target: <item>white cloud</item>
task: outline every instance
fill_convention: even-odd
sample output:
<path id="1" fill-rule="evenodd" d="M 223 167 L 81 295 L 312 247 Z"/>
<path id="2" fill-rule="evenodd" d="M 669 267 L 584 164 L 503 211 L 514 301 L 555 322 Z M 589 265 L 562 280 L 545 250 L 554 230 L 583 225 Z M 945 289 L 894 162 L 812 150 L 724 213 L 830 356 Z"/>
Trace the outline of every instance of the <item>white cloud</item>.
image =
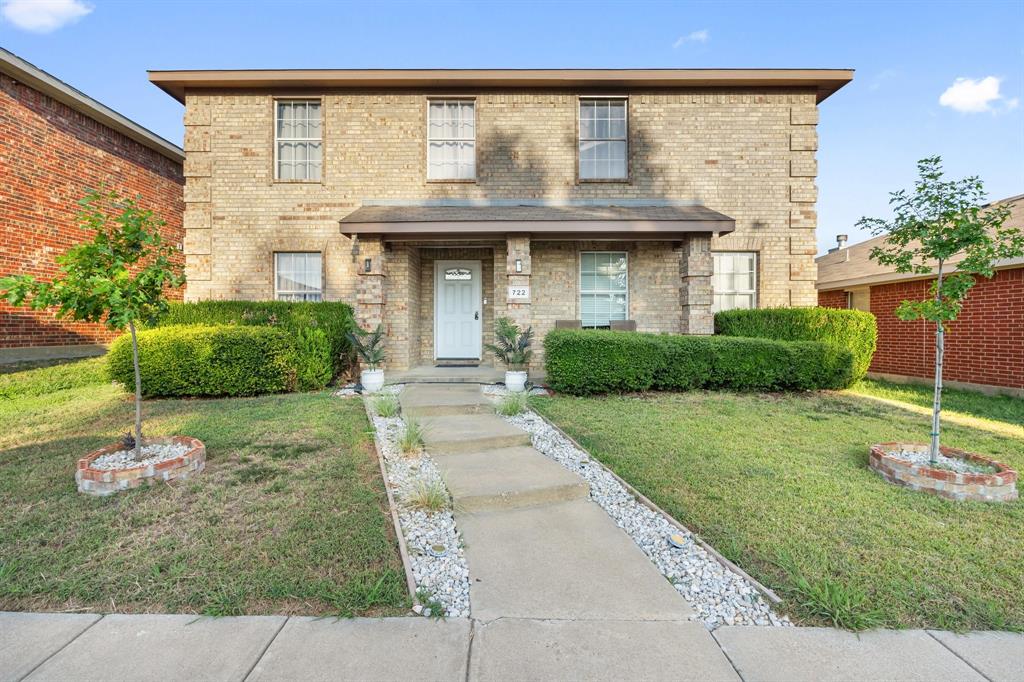
<path id="1" fill-rule="evenodd" d="M 1016 108 L 1019 103 L 1017 98 L 1006 99 L 1000 93 L 1001 79 L 994 76 L 988 76 L 977 80 L 969 78 L 957 78 L 952 85 L 943 92 L 939 99 L 939 103 L 962 113 L 1001 112 Z"/>
<path id="2" fill-rule="evenodd" d="M 679 37 L 673 44 L 673 49 L 677 49 L 687 43 L 707 43 L 710 39 L 710 34 L 708 29 L 701 29 Z"/>
<path id="3" fill-rule="evenodd" d="M 0 5 L 0 12 L 6 20 L 21 29 L 36 33 L 49 33 L 77 20 L 92 12 L 93 7 L 78 0 L 1 0 Z"/>

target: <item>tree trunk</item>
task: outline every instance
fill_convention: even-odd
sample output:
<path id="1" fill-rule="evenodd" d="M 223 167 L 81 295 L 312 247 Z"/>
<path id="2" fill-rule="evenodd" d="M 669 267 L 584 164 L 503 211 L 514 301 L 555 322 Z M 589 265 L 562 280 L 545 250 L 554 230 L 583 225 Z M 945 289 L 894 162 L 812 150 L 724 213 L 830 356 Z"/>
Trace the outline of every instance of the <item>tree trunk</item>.
<path id="1" fill-rule="evenodd" d="M 935 375 L 931 437 L 929 451 L 930 464 L 934 465 L 938 461 L 940 438 L 940 423 L 941 403 L 943 380 L 942 376 L 944 348 L 944 324 L 943 320 L 937 320 L 936 325 L 935 358 Z M 938 266 L 936 289 L 936 301 L 941 301 L 942 274 L 943 263 L 940 259 Z"/>
<path id="2" fill-rule="evenodd" d="M 141 391 L 141 376 L 139 364 L 139 358 L 137 337 L 134 323 L 129 322 L 129 329 L 131 334 L 132 342 L 133 361 L 135 381 L 135 440 L 134 459 L 137 461 L 142 459 L 142 448 L 143 442 L 141 404 L 142 400 Z"/>

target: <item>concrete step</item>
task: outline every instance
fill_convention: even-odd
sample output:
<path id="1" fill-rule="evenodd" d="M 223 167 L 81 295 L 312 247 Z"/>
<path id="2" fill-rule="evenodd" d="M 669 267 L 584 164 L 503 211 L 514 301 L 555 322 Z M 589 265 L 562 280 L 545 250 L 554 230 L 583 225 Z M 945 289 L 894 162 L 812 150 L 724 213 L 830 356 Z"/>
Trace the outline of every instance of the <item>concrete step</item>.
<path id="1" fill-rule="evenodd" d="M 584 499 L 512 510 L 471 513 L 456 509 L 456 521 L 465 542 L 465 552 L 472 581 L 470 598 L 473 618 L 486 621 L 503 618 L 655 620 L 688 620 L 694 611 L 635 544 L 596 504 Z"/>
<path id="2" fill-rule="evenodd" d="M 441 471 L 456 508 L 468 512 L 518 508 L 585 498 L 589 493 L 589 487 L 580 477 L 544 456 L 531 447 L 514 447 L 492 450 L 488 452 L 433 456 Z"/>
<path id="3" fill-rule="evenodd" d="M 473 384 L 435 385 L 416 384 L 405 388 L 400 395 L 399 400 L 404 416 L 417 419 L 430 416 L 442 416 L 479 413 L 484 414 L 493 413 L 492 403 L 481 393 L 480 386 Z"/>
<path id="4" fill-rule="evenodd" d="M 425 417 L 419 420 L 424 428 L 424 441 L 429 454 L 436 455 L 485 452 L 501 448 L 531 445 L 530 435 L 493 414 L 464 414 L 430 417 Z"/>

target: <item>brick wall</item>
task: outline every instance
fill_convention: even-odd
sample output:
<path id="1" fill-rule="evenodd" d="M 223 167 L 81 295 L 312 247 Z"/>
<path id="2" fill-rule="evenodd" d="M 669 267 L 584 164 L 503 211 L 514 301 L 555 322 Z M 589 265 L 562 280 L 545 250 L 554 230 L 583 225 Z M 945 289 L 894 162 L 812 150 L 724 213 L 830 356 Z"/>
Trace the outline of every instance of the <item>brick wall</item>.
<path id="1" fill-rule="evenodd" d="M 949 326 L 944 357 L 944 378 L 948 380 L 1024 389 L 1024 267 L 998 271 L 991 280 L 980 278 L 970 291 L 959 318 Z M 919 300 L 924 297 L 932 281 L 918 281 L 891 283 L 871 287 L 871 310 L 878 322 L 878 347 L 870 369 L 875 372 L 930 378 L 934 375 L 934 326 L 921 321 L 907 322 L 899 320 L 894 314 L 895 307 L 903 300 Z"/>
<path id="2" fill-rule="evenodd" d="M 848 308 L 847 292 L 843 290 L 832 290 L 828 291 L 819 291 L 817 305 L 821 307 L 844 309 Z"/>
<path id="3" fill-rule="evenodd" d="M 164 236 L 175 245 L 183 239 L 182 213 L 184 209 L 181 165 L 43 94 L 0 74 L 0 214 L 0 276 L 22 272 L 45 278 L 57 273 L 54 257 L 92 234 L 79 228 L 75 219 L 77 203 L 88 189 L 104 184 L 127 195 L 141 195 L 143 205 L 155 211 L 167 224 Z M 49 312 L 12 308 L 0 302 L 0 347 L 102 343 L 115 336 L 100 325 L 57 321 Z"/>

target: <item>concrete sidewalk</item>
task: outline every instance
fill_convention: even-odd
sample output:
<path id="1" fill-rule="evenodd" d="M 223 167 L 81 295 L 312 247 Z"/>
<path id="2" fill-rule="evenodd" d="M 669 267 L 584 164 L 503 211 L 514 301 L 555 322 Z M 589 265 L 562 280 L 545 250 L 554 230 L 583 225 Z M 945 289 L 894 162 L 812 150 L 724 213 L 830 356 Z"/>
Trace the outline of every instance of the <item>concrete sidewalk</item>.
<path id="1" fill-rule="evenodd" d="M 990 632 L 961 635 L 917 630 L 868 632 L 859 635 L 823 628 L 724 627 L 712 633 L 690 621 L 500 619 L 489 622 L 461 619 L 437 621 L 420 618 L 360 619 L 346 620 L 267 616 L 210 618 L 188 615 L 119 615 L 0 613 L 0 681 L 35 680 L 127 681 L 354 680 L 723 680 L 798 682 L 802 681 L 943 680 L 1018 682 L 1024 679 L 1024 635 Z"/>

